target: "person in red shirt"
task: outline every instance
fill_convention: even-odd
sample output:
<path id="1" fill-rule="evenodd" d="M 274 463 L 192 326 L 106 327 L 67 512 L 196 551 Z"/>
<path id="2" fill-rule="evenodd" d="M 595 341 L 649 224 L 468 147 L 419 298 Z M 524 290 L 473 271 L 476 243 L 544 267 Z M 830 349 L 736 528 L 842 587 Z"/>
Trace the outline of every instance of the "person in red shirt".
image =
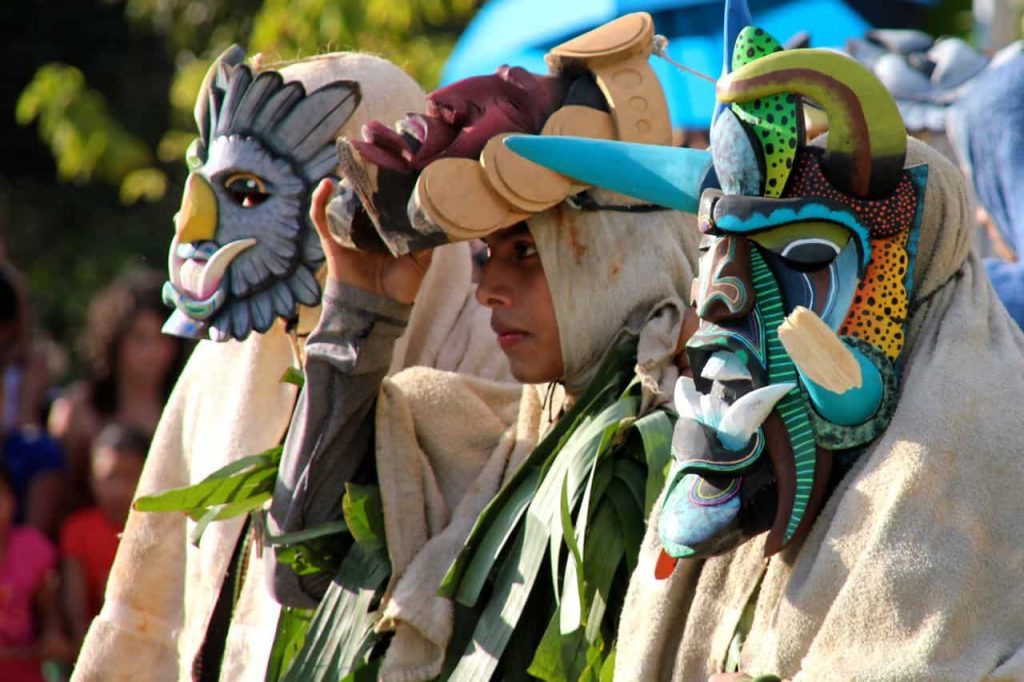
<path id="1" fill-rule="evenodd" d="M 11 477 L 6 468 L 0 463 L 0 617 L 0 680 L 7 682 L 42 682 L 41 660 L 66 658 L 67 643 L 61 631 L 59 613 L 56 604 L 56 549 L 43 533 L 31 526 L 14 524 L 16 501 Z"/>
<path id="2" fill-rule="evenodd" d="M 61 527 L 60 548 L 62 559 L 62 577 L 66 618 L 76 645 L 80 645 L 92 619 L 98 614 L 102 604 L 105 585 L 132 502 L 149 444 L 148 439 L 138 429 L 113 422 L 101 431 L 92 445 L 90 481 L 96 505 L 81 509 L 69 516 Z"/>

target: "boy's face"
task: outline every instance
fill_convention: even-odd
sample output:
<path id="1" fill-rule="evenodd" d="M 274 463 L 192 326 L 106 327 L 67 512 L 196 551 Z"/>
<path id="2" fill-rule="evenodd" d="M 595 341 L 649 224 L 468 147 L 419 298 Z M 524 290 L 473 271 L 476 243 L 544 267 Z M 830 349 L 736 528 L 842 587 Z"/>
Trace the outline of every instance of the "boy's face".
<path id="1" fill-rule="evenodd" d="M 511 372 L 516 379 L 525 383 L 542 383 L 559 379 L 565 373 L 558 327 L 547 281 L 534 240 L 524 222 L 488 236 L 484 241 L 488 250 L 488 258 L 481 268 L 476 296 L 479 302 L 491 309 L 491 327 L 498 336 L 498 343 L 509 360 Z"/>
<path id="2" fill-rule="evenodd" d="M 137 453 L 126 451 L 119 451 L 110 447 L 100 447 L 93 452 L 91 477 L 93 492 L 98 505 L 106 514 L 111 521 L 117 524 L 123 524 L 127 518 L 143 466 L 143 458 Z"/>

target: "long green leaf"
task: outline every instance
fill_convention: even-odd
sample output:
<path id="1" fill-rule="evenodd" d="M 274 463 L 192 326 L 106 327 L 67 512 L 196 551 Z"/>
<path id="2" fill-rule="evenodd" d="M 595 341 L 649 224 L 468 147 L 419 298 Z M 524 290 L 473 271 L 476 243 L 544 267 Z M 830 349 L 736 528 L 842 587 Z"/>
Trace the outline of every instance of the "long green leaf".
<path id="1" fill-rule="evenodd" d="M 475 604 L 494 565 L 523 515 L 534 493 L 540 477 L 539 471 L 534 470 L 507 499 L 506 503 L 494 517 L 471 559 L 461 573 L 461 580 L 454 599 L 461 604 L 470 606 Z M 450 594 L 457 575 L 452 568 L 446 576 L 441 588 L 441 594 Z"/>
<path id="2" fill-rule="evenodd" d="M 523 465 L 480 516 L 460 556 L 449 570 L 442 593 L 449 597 L 457 593 L 474 559 L 488 538 L 490 551 L 477 564 L 491 569 L 474 575 L 474 598 L 463 603 L 474 604 L 489 575 L 493 582 L 490 595 L 476 623 L 471 640 L 454 642 L 448 651 L 461 656 L 449 679 L 486 680 L 494 674 L 533 590 L 545 553 L 545 545 L 552 546 L 554 571 L 558 571 L 560 549 L 564 541 L 559 532 L 563 483 L 569 508 L 575 509 L 586 489 L 602 491 L 611 474 L 597 476 L 595 467 L 600 453 L 620 443 L 625 426 L 634 422 L 639 385 L 633 371 L 632 349 L 626 343 L 611 353 L 591 385 L 527 458 Z M 579 525 L 591 515 L 575 513 L 576 538 L 580 538 Z M 533 494 L 525 512 L 520 512 L 523 492 Z M 503 518 L 508 525 L 488 536 L 498 518 Z M 539 472 L 539 481 L 528 486 L 519 487 Z M 587 650 L 581 629 L 576 632 L 582 642 L 581 653 Z M 589 654 L 582 653 L 572 659 L 584 662 Z M 515 498 L 517 503 L 510 509 L 509 500 Z M 618 405 L 620 397 L 630 399 Z"/>
<path id="3" fill-rule="evenodd" d="M 563 635 L 560 650 L 564 675 L 563 680 L 580 680 L 587 663 L 587 653 L 590 647 L 586 640 L 582 629 L 577 629 L 571 633 Z"/>
<path id="4" fill-rule="evenodd" d="M 449 679 L 453 682 L 466 682 L 490 679 L 535 581 L 544 555 L 546 535 L 527 511 L 527 518 L 508 554 L 500 565 L 491 597 L 486 606 L 474 631 L 471 648 L 461 659 Z M 531 531 L 536 531 L 541 537 L 531 537 Z"/>
<path id="5" fill-rule="evenodd" d="M 272 491 L 263 491 L 263 492 L 219 506 L 214 520 L 219 521 L 227 520 L 250 512 L 263 506 L 264 503 L 271 499 L 272 495 Z"/>
<path id="6" fill-rule="evenodd" d="M 272 492 L 266 491 L 252 496 L 243 498 L 227 504 L 211 507 L 204 512 L 197 521 L 190 538 L 193 545 L 198 546 L 205 531 L 211 522 L 227 520 L 250 512 L 260 507 L 271 498 Z"/>
<path id="7" fill-rule="evenodd" d="M 570 509 L 575 507 L 584 491 L 583 481 L 592 482 L 595 465 L 610 449 L 619 431 L 619 424 L 633 414 L 639 405 L 636 397 L 621 398 L 592 417 L 588 417 L 587 423 L 576 432 L 559 454 L 558 458 L 564 458 L 566 470 L 569 474 L 569 487 Z M 563 537 L 558 533 L 552 532 L 549 542 L 555 593 L 560 591 L 556 572 L 561 564 L 560 552 L 563 545 Z M 583 547 L 590 502 L 585 501 L 580 511 L 576 524 L 576 536 L 579 547 Z M 562 618 L 566 618 L 572 613 L 565 613 Z M 582 457 L 576 453 L 584 453 Z M 576 627 L 568 627 L 567 631 Z"/>
<path id="8" fill-rule="evenodd" d="M 192 545 L 198 547 L 202 536 L 209 524 L 215 520 L 220 509 L 215 508 L 211 508 L 198 519 L 194 528 L 190 536 L 190 541 Z"/>
<path id="9" fill-rule="evenodd" d="M 285 533 L 277 535 L 266 535 L 267 544 L 274 546 L 281 546 L 297 544 L 311 540 L 347 531 L 347 524 L 342 520 L 328 523 L 316 527 L 290 533 Z"/>
<path id="10" fill-rule="evenodd" d="M 628 490 L 628 486 L 619 478 L 615 478 L 609 485 L 606 493 L 607 509 L 613 510 L 617 523 L 616 536 L 623 545 L 629 573 L 633 571 L 638 557 L 645 526 L 642 505 L 636 501 L 635 496 Z"/>
<path id="11" fill-rule="evenodd" d="M 591 511 L 595 481 L 598 469 L 605 469 L 602 459 L 616 441 L 623 422 L 633 419 L 630 415 L 639 407 L 636 398 L 626 397 L 619 400 L 595 419 L 595 425 L 604 424 L 596 451 L 591 460 L 577 460 L 584 467 L 577 475 L 578 479 L 586 471 L 587 482 L 584 488 L 575 524 L 563 518 L 562 525 L 564 542 L 573 550 L 575 562 L 567 563 L 562 594 L 573 600 L 561 612 L 560 630 L 562 634 L 568 634 L 578 629 L 586 622 L 583 618 L 585 583 L 582 555 L 587 543 L 588 527 Z M 560 543 L 556 535 L 552 533 L 551 544 L 552 563 L 558 565 Z M 567 500 L 563 504 L 563 515 L 568 515 Z M 574 584 L 580 599 L 575 599 L 572 592 Z M 573 529 L 572 536 L 567 536 L 566 528 Z M 628 416 L 619 418 L 620 413 Z"/>
<path id="12" fill-rule="evenodd" d="M 566 461 L 564 457 L 559 459 L 539 487 L 527 510 L 522 525 L 517 529 L 515 543 L 499 566 L 492 593 L 474 630 L 470 651 L 462 657 L 449 680 L 487 680 L 491 677 L 525 606 L 539 572 L 549 536 L 557 527 L 561 486 L 555 483 L 565 473 Z"/>
<path id="13" fill-rule="evenodd" d="M 586 640 L 592 644 L 598 641 L 614 578 L 625 553 L 625 544 L 620 534 L 619 518 L 610 506 L 603 500 L 598 506 L 591 524 L 593 539 L 584 555 L 584 562 L 590 607 L 586 625 Z"/>
<path id="14" fill-rule="evenodd" d="M 646 479 L 643 465 L 635 460 L 627 459 L 619 459 L 614 464 L 614 479 L 620 481 L 626 490 L 630 494 L 638 509 L 642 515 L 645 505 L 645 487 Z"/>
<path id="15" fill-rule="evenodd" d="M 341 680 L 358 669 L 365 662 L 365 657 L 373 643 L 372 632 L 379 616 L 370 608 L 390 573 L 390 565 L 384 552 L 367 549 L 358 543 L 352 545 L 338 573 L 314 614 L 304 643 L 282 682 L 309 682 L 321 680 Z"/>
<path id="16" fill-rule="evenodd" d="M 656 410 L 636 421 L 635 426 L 642 438 L 647 465 L 647 479 L 645 489 L 644 515 L 646 519 L 654 503 L 664 487 L 667 471 L 671 461 L 671 442 L 674 424 L 672 420 L 664 410 Z"/>
<path id="17" fill-rule="evenodd" d="M 585 655 L 586 665 L 578 677 L 578 682 L 600 682 L 600 673 L 605 662 L 604 642 L 600 640 L 587 648 Z"/>
<path id="18" fill-rule="evenodd" d="M 568 474 L 563 480 L 560 504 L 560 519 L 563 539 L 570 551 L 570 560 L 566 568 L 564 583 L 560 605 L 560 619 L 559 628 L 560 634 L 565 635 L 579 628 L 581 620 L 582 604 L 584 600 L 583 567 L 583 559 L 577 543 L 576 532 L 573 526 L 568 499 Z M 557 537 L 555 533 L 551 533 L 553 538 Z"/>
<path id="19" fill-rule="evenodd" d="M 599 674 L 599 682 L 614 682 L 614 670 L 616 654 L 614 647 L 605 659 Z"/>
<path id="20" fill-rule="evenodd" d="M 542 440 L 527 458 L 518 470 L 480 514 L 460 554 L 449 568 L 439 592 L 443 596 L 456 599 L 459 603 L 470 606 L 475 604 L 483 584 L 499 553 L 507 543 L 515 526 L 520 520 L 540 480 L 540 467 L 561 445 L 570 424 L 570 415 L 566 415 Z M 463 590 L 461 585 L 470 565 L 474 566 L 474 574 Z"/>
<path id="21" fill-rule="evenodd" d="M 453 673 L 451 680 L 474 680 L 489 679 L 518 621 L 537 576 L 550 535 L 558 529 L 561 504 L 561 493 L 566 474 L 569 474 L 568 494 L 576 496 L 596 457 L 607 430 L 614 429 L 631 407 L 630 401 L 618 401 L 602 411 L 587 428 L 573 434 L 552 462 L 528 508 L 514 548 L 499 570 L 491 597 L 479 621 L 473 637 L 474 650 L 463 657 Z"/>
<path id="22" fill-rule="evenodd" d="M 559 631 L 560 615 L 560 608 L 556 608 L 547 626 L 527 671 L 530 675 L 546 682 L 556 682 L 566 679 L 562 658 L 561 648 L 563 637 Z"/>
<path id="23" fill-rule="evenodd" d="M 214 472 L 197 484 L 169 490 L 138 498 L 133 505 L 136 510 L 150 512 L 178 512 L 204 514 L 207 509 L 214 506 L 229 503 L 268 491 L 272 492 L 280 456 L 280 447 L 263 453 L 241 458 Z"/>
<path id="24" fill-rule="evenodd" d="M 265 678 L 265 682 L 277 682 L 288 668 L 304 642 L 314 611 L 310 610 L 285 607 L 281 609 L 278 624 Z"/>

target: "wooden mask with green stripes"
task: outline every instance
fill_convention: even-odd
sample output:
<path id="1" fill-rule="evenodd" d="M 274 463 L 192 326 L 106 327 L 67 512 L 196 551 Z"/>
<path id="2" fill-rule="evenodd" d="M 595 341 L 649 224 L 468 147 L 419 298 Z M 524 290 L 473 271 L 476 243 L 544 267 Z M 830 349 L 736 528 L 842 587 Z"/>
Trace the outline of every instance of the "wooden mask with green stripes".
<path id="1" fill-rule="evenodd" d="M 776 553 L 807 533 L 830 490 L 830 483 L 887 425 L 897 398 L 899 361 L 903 346 L 927 167 L 905 168 L 906 136 L 897 108 L 883 86 L 867 70 L 842 55 L 822 50 L 783 50 L 777 41 L 758 27 L 746 26 L 737 32 L 731 50 L 731 70 L 717 82 L 719 109 L 712 127 L 712 157 L 719 187 L 702 192 L 697 220 L 703 235 L 699 273 L 692 298 L 702 323 L 686 347 L 693 376 L 680 378 L 674 399 L 680 416 L 673 439 L 673 461 L 658 527 L 665 553 L 672 558 L 721 554 L 756 534 L 768 532 L 766 554 Z M 785 349 L 777 329 L 798 307 L 810 310 L 831 329 L 860 368 L 861 383 L 834 393 L 812 379 Z M 806 98 L 829 114 L 830 135 L 822 148 L 804 142 L 803 106 Z"/>

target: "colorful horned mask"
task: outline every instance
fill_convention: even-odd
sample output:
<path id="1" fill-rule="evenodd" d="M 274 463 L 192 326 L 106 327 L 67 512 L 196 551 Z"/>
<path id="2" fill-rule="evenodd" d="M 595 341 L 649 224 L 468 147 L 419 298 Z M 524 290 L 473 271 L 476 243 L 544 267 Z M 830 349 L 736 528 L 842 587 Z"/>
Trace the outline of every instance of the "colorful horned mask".
<path id="1" fill-rule="evenodd" d="M 897 108 L 883 86 L 865 69 L 841 54 L 820 50 L 783 50 L 777 41 L 747 21 L 737 22 L 737 8 L 730 3 L 727 16 L 731 68 L 718 82 L 719 109 L 713 122 L 710 152 L 567 139 L 511 138 L 505 144 L 528 158 L 578 179 L 696 214 L 703 237 L 699 273 L 691 294 L 701 325 L 685 345 L 693 375 L 678 380 L 675 401 L 679 416 L 672 447 L 674 456 L 658 526 L 663 548 L 670 558 L 724 553 L 757 533 L 768 532 L 766 554 L 774 554 L 806 533 L 834 483 L 867 445 L 885 429 L 895 407 L 927 171 L 925 166 L 904 169 L 906 136 Z M 824 147 L 804 145 L 803 102 L 808 99 L 827 112 L 831 130 Z"/>
<path id="2" fill-rule="evenodd" d="M 190 168 L 169 254 L 169 280 L 164 289 L 165 302 L 176 309 L 164 326 L 165 333 L 188 337 L 208 335 L 213 340 L 244 339 L 253 331 L 266 332 L 276 318 L 295 319 L 298 305 L 318 306 L 321 292 L 316 275 L 324 260 L 319 241 L 308 217 L 310 194 L 318 181 L 336 169 L 335 137 L 360 102 L 359 85 L 351 81 L 336 81 L 309 93 L 299 81 L 287 81 L 275 70 L 254 71 L 243 62 L 244 52 L 233 46 L 212 65 L 197 99 L 195 115 L 200 135 L 188 152 Z"/>

